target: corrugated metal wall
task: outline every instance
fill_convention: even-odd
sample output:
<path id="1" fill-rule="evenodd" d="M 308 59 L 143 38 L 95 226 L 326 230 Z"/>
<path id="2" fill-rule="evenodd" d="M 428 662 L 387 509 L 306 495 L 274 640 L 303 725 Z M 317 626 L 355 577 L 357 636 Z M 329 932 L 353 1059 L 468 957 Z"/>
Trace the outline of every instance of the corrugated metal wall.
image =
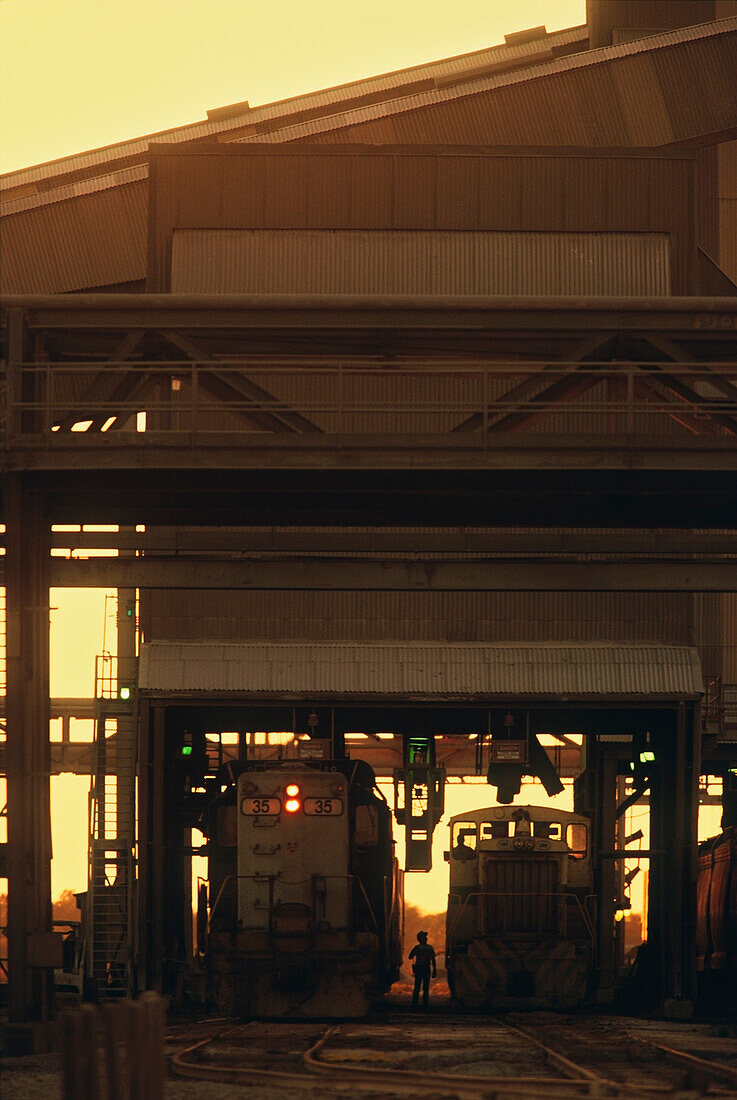
<path id="1" fill-rule="evenodd" d="M 720 145 L 718 149 L 718 195 L 719 217 L 719 264 L 732 281 L 737 283 L 737 140 Z"/>
<path id="2" fill-rule="evenodd" d="M 722 649 L 722 663 L 721 674 L 726 684 L 737 685 L 737 593 L 728 593 L 721 597 L 721 619 L 722 635 L 721 639 Z"/>
<path id="3" fill-rule="evenodd" d="M 541 641 L 653 641 L 694 644 L 693 597 L 689 594 L 617 593 L 339 592 L 220 592 L 190 590 L 184 600 L 178 591 L 152 592 L 142 619 L 146 640 L 266 639 L 281 640 L 356 640 Z"/>
<path id="4" fill-rule="evenodd" d="M 148 207 L 148 180 L 143 178 L 129 183 L 91 191 L 27 210 L 23 208 L 23 200 L 16 200 L 5 208 L 16 210 L 2 217 L 2 261 L 0 265 L 0 289 L 4 294 L 21 293 L 58 293 L 139 281 L 145 278 Z"/>
<path id="5" fill-rule="evenodd" d="M 737 13 L 737 5 L 731 0 L 649 0 L 587 0 L 586 11 L 592 49 L 612 45 L 614 32 L 630 29 L 648 29 L 655 33 L 659 30 L 673 29 L 706 22 Z"/>
<path id="6" fill-rule="evenodd" d="M 681 294 L 694 291 L 696 155 L 629 155 L 449 152 L 348 150 L 287 147 L 256 150 L 244 146 L 217 151 L 152 152 L 149 290 L 170 290 L 172 233 L 184 229 L 286 229 L 421 230 L 547 233 L 670 233 L 672 293 Z"/>
<path id="7" fill-rule="evenodd" d="M 700 654 L 705 682 L 721 675 L 726 683 L 737 683 L 737 595 L 652 593 L 324 592 L 220 592 L 193 590 L 185 595 L 171 590 L 151 592 L 142 602 L 142 624 L 146 640 L 201 640 L 344 641 L 553 642 L 654 642 L 697 646 Z"/>
<path id="8" fill-rule="evenodd" d="M 693 642 L 699 647 L 705 683 L 723 674 L 722 662 L 723 658 L 722 641 L 723 604 L 724 596 L 714 593 L 698 593 L 693 596 L 694 615 L 693 634 Z"/>
<path id="9" fill-rule="evenodd" d="M 636 295 L 661 296 L 670 294 L 668 235 L 663 234 L 435 231 L 399 230 L 262 230 L 176 230 L 173 235 L 171 289 L 174 293 L 290 293 L 347 294 Z"/>

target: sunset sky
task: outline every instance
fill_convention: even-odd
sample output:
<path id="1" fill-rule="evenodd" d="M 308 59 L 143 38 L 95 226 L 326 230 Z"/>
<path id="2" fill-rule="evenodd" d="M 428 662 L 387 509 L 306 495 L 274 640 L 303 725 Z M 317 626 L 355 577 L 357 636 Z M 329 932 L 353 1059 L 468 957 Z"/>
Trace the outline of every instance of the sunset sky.
<path id="1" fill-rule="evenodd" d="M 549 31 L 585 23 L 585 0 L 383 0 L 277 0 L 269 4 L 248 0 L 0 0 L 0 172 L 8 171 L 205 118 L 207 109 L 245 100 L 256 105 L 503 43 L 505 34 L 544 24 Z"/>

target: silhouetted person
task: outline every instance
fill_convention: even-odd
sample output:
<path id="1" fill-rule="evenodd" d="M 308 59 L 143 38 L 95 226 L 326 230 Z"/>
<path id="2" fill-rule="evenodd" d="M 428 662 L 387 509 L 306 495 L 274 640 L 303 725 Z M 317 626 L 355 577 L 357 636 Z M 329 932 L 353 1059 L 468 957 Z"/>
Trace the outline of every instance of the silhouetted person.
<path id="1" fill-rule="evenodd" d="M 467 836 L 474 834 L 462 830 L 459 834 L 456 844 L 452 851 L 453 858 L 457 860 L 473 860 L 476 856 L 476 852 L 467 842 Z"/>
<path id="2" fill-rule="evenodd" d="M 413 1007 L 417 1006 L 421 987 L 423 996 L 423 1008 L 427 1008 L 428 1002 L 430 977 L 437 977 L 436 959 L 435 950 L 427 941 L 428 932 L 421 931 L 416 934 L 418 942 L 409 953 L 409 959 L 413 961 L 413 973 L 415 978 L 412 1002 Z"/>

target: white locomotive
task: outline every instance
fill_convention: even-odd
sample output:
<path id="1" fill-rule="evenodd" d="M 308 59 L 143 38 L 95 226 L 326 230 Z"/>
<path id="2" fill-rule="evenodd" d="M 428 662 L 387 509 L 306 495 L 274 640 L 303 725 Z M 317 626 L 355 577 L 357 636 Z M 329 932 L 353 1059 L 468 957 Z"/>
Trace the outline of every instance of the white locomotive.
<path id="1" fill-rule="evenodd" d="M 209 808 L 203 823 L 208 838 L 209 874 L 209 908 L 206 921 L 200 914 L 200 944 L 205 954 L 210 997 L 221 1011 L 246 1016 L 350 1017 L 363 1015 L 397 977 L 401 958 L 402 877 L 394 857 L 390 808 L 375 786 L 374 771 L 362 761 L 341 760 L 308 764 L 294 761 L 246 764 Z"/>
<path id="2" fill-rule="evenodd" d="M 452 997 L 466 1008 L 573 1007 L 586 999 L 593 960 L 594 918 L 589 821 L 580 814 L 530 806 L 494 806 L 451 818 L 450 883 L 446 931 L 446 964 Z"/>

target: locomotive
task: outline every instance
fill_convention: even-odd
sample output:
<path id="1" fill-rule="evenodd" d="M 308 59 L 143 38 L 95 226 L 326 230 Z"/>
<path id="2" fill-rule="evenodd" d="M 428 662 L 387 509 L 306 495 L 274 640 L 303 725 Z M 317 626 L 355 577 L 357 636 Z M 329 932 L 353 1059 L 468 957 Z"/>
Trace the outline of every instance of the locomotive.
<path id="1" fill-rule="evenodd" d="M 699 846 L 698 859 L 696 944 L 698 985 L 700 997 L 705 1010 L 722 1009 L 732 1011 L 737 1007 L 737 826 L 732 825 L 725 828 L 722 833 L 705 841 Z"/>
<path id="2" fill-rule="evenodd" d="M 466 1009 L 547 1007 L 574 1007 L 586 999 L 594 958 L 595 918 L 589 820 L 580 814 L 530 806 L 495 806 L 451 818 L 451 850 L 445 854 L 450 864 L 450 885 L 446 930 L 446 963 L 451 997 Z"/>
<path id="3" fill-rule="evenodd" d="M 201 886 L 198 913 L 198 945 L 204 957 L 210 999 L 223 1013 L 260 1017 L 351 1017 L 364 1015 L 398 976 L 402 949 L 403 881 L 394 852 L 390 809 L 376 786 L 374 772 L 366 762 L 352 760 L 248 762 L 227 765 L 220 793 L 208 807 L 201 822 L 207 842 L 209 883 Z"/>

